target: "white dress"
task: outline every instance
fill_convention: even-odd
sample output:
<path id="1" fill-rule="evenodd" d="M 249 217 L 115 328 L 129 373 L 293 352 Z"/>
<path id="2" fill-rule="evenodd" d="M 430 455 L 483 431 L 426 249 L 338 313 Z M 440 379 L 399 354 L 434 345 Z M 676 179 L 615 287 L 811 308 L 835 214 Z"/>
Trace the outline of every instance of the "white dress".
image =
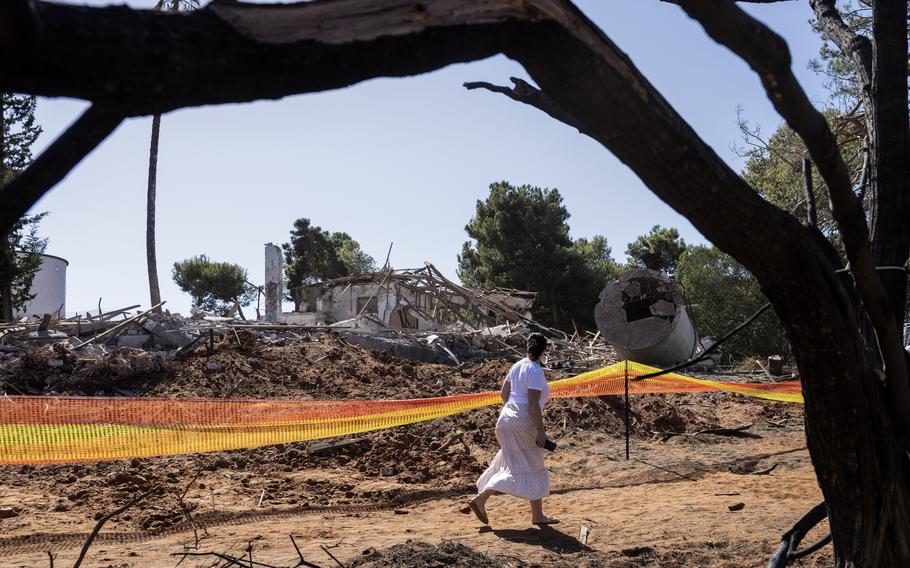
<path id="1" fill-rule="evenodd" d="M 478 492 L 490 490 L 530 500 L 540 499 L 549 495 L 549 473 L 544 464 L 544 450 L 536 445 L 536 428 L 528 412 L 527 389 L 541 390 L 540 405 L 542 409 L 550 393 L 543 372 L 538 363 L 524 359 L 513 366 L 506 378 L 511 384 L 509 399 L 502 409 L 496 424 L 495 432 L 500 448 L 487 469 L 477 481 Z"/>

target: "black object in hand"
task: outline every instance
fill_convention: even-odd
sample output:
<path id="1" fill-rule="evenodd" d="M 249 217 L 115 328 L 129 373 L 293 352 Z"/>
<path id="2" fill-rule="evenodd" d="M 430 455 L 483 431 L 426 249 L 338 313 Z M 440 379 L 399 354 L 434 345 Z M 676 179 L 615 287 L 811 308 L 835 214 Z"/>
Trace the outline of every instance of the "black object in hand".
<path id="1" fill-rule="evenodd" d="M 557 444 L 551 440 L 547 439 L 543 447 L 547 450 L 552 452 L 553 451 L 557 448 Z"/>

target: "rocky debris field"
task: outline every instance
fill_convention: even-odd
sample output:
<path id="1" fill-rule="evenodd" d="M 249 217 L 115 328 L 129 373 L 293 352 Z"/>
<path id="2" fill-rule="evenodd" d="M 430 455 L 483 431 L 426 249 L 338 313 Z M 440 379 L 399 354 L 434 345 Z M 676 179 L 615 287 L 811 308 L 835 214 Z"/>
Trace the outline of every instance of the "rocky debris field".
<path id="1" fill-rule="evenodd" d="M 88 531 L 97 519 L 140 493 L 154 489 L 153 494 L 106 525 L 105 531 L 151 535 L 186 529 L 188 517 L 214 526 L 234 516 L 246 517 L 277 512 L 304 514 L 311 510 L 358 515 L 374 506 L 386 509 L 409 505 L 424 499 L 467 494 L 497 447 L 493 431 L 497 409 L 492 407 L 424 423 L 347 437 L 200 455 L 173 456 L 81 464 L 0 467 L 3 492 L 0 503 L 12 512 L 0 525 L 11 539 L 33 533 L 75 534 Z M 455 366 L 408 361 L 349 344 L 332 333 L 317 333 L 277 339 L 240 330 L 217 337 L 212 346 L 205 341 L 179 357 L 163 357 L 153 352 L 123 347 L 93 359 L 75 357 L 50 345 L 18 354 L 15 372 L 3 375 L 6 393 L 41 391 L 63 394 L 174 397 L 213 397 L 363 400 L 433 397 L 498 389 L 512 361 L 504 359 Z M 670 445 L 709 445 L 719 443 L 714 437 L 668 436 L 745 422 L 798 425 L 798 408 L 720 393 L 710 395 L 652 395 L 635 397 L 629 410 L 634 441 L 668 440 Z M 609 441 L 618 450 L 622 445 L 625 409 L 621 396 L 552 400 L 545 413 L 549 431 L 560 443 L 559 459 L 582 474 L 591 458 L 568 459 L 592 443 Z M 407 549 L 376 550 L 356 560 L 363 566 L 393 566 L 402 556 L 427 554 L 427 565 L 441 565 L 456 557 L 465 566 L 509 565 L 501 558 L 483 559 L 458 544 L 429 545 L 413 542 Z M 607 563 L 579 565 L 627 566 L 621 554 Z M 549 372 L 549 380 L 569 375 L 566 371 Z M 63 365 L 47 365 L 52 357 L 63 361 Z"/>

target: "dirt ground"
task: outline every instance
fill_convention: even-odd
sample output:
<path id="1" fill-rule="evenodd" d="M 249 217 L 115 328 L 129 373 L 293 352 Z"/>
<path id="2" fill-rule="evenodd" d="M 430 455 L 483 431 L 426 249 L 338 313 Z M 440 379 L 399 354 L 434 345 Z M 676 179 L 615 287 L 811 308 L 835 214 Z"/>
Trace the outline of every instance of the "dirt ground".
<path id="1" fill-rule="evenodd" d="M 639 396 L 631 399 L 631 459 L 626 460 L 623 433 L 624 404 L 619 397 L 553 400 L 547 406 L 548 430 L 560 446 L 549 458 L 553 493 L 546 501 L 547 510 L 563 523 L 542 529 L 530 525 L 526 504 L 510 497 L 494 497 L 488 505 L 492 527 L 484 527 L 463 509 L 475 479 L 496 450 L 493 408 L 434 421 L 354 437 L 211 454 L 68 465 L 0 467 L 0 506 L 12 507 L 17 516 L 0 519 L 0 566 L 49 566 L 48 550 L 55 554 L 55 566 L 71 566 L 98 518 L 150 490 L 143 500 L 105 525 L 82 566 L 225 566 L 223 558 L 183 555 L 215 552 L 274 566 L 294 566 L 299 559 L 294 542 L 308 562 L 320 566 L 675 566 L 741 567 L 764 566 L 783 532 L 821 499 L 804 442 L 801 406 L 720 394 Z M 122 392 L 141 396 L 370 399 L 425 397 L 497 389 L 510 362 L 504 360 L 454 367 L 405 361 L 355 347 L 327 333 L 276 339 L 244 333 L 224 335 L 211 354 L 204 345 L 181 361 L 165 361 L 138 350 L 123 349 L 93 363 L 71 359 L 52 376 L 37 354 L 8 384 L 8 393 L 52 385 L 58 393 L 98 395 Z M 703 429 L 752 423 L 745 438 L 694 433 Z M 794 566 L 831 566 L 829 547 Z M 823 525 L 807 536 L 807 543 L 824 535 Z"/>

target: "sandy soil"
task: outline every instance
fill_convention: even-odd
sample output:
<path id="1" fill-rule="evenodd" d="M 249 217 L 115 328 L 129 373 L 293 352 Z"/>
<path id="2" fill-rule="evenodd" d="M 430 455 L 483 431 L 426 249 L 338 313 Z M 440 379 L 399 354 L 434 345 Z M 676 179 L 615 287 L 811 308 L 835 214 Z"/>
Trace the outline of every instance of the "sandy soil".
<path id="1" fill-rule="evenodd" d="M 496 496 L 489 504 L 492 527 L 484 527 L 463 510 L 473 481 L 496 449 L 492 432 L 495 408 L 358 437 L 332 448 L 323 441 L 213 454 L 72 465 L 0 467 L 0 505 L 13 507 L 18 516 L 0 520 L 0 566 L 49 566 L 47 550 L 54 551 L 56 566 L 71 566 L 96 519 L 145 491 L 155 490 L 140 503 L 106 525 L 83 566 L 176 566 L 183 552 L 215 552 L 244 557 L 251 546 L 255 562 L 292 567 L 299 560 L 288 535 L 293 535 L 307 561 L 320 566 L 337 566 L 330 553 L 346 566 L 687 566 L 740 567 L 765 565 L 781 534 L 821 498 L 804 443 L 801 407 L 722 394 L 635 397 L 630 405 L 634 432 L 628 461 L 622 436 L 623 402 L 616 397 L 552 401 L 547 410 L 548 429 L 560 446 L 549 458 L 553 492 L 545 506 L 564 522 L 544 530 L 528 524 L 527 505 L 516 499 Z M 59 377 L 59 392 L 98 394 L 126 390 L 146 395 L 323 398 L 392 398 L 430 396 L 497 388 L 509 361 L 495 361 L 461 368 L 408 362 L 356 348 L 328 334 L 270 343 L 243 333 L 239 343 L 226 337 L 211 356 L 202 347 L 183 361 L 150 365 L 143 354 L 126 351 L 86 368 L 75 361 L 70 376 Z M 751 438 L 691 434 L 703 429 L 751 422 Z M 48 381 L 39 362 L 21 376 L 20 388 Z M 796 566 L 831 566 L 829 547 Z M 216 557 L 187 557 L 180 566 L 215 566 Z M 199 529 L 198 549 L 180 499 Z M 807 542 L 824 534 L 822 526 L 807 537 Z M 586 543 L 579 541 L 582 526 L 587 528 Z"/>

